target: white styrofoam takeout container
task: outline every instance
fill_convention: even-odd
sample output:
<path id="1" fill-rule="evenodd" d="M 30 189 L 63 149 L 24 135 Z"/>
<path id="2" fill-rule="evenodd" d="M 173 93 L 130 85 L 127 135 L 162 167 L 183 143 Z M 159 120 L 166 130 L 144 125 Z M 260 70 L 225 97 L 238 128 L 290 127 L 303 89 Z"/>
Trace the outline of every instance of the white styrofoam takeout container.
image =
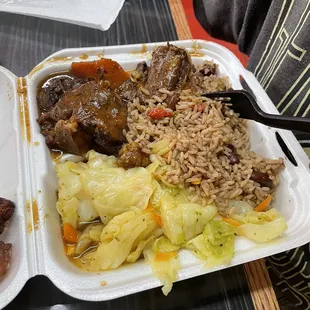
<path id="1" fill-rule="evenodd" d="M 62 291 L 76 298 L 92 301 L 108 300 L 162 285 L 152 274 L 151 267 L 142 260 L 113 270 L 100 273 L 86 273 L 70 263 L 64 253 L 59 217 L 55 208 L 57 183 L 53 162 L 36 120 L 38 116 L 36 101 L 36 92 L 38 84 L 51 73 L 60 72 L 68 69 L 73 61 L 92 60 L 102 57 L 111 58 L 121 64 L 125 70 L 134 69 L 137 63 L 144 60 L 150 63 L 152 50 L 165 42 L 133 45 L 71 49 L 65 49 L 54 54 L 34 68 L 25 78 L 19 78 L 0 66 L 0 196 L 12 199 L 16 204 L 16 211 L 7 231 L 0 238 L 5 241 L 14 243 L 11 268 L 0 282 L 0 309 L 9 303 L 20 291 L 28 279 L 36 275 L 46 275 Z M 281 174 L 281 180 L 274 205 L 286 217 L 288 229 L 282 237 L 265 244 L 257 244 L 241 237 L 237 238 L 234 258 L 230 264 L 207 269 L 202 262 L 185 250 L 180 253 L 182 268 L 178 276 L 181 280 L 255 260 L 300 246 L 310 241 L 310 217 L 308 195 L 310 184 L 309 162 L 308 158 L 291 132 L 283 130 L 278 130 L 299 164 L 296 168 L 285 158 L 286 167 Z M 238 60 L 231 52 L 217 44 L 205 41 L 172 41 L 171 43 L 187 49 L 190 53 L 195 64 L 212 59 L 219 64 L 219 75 L 229 75 L 233 88 L 242 88 L 239 79 L 241 75 L 254 93 L 262 109 L 271 113 L 278 113 L 276 109 L 264 91 L 251 73 L 244 69 Z M 252 149 L 264 156 L 272 158 L 285 156 L 275 138 L 275 130 L 254 122 L 249 122 Z M 102 281 L 106 282 L 106 286 L 101 286 Z"/>

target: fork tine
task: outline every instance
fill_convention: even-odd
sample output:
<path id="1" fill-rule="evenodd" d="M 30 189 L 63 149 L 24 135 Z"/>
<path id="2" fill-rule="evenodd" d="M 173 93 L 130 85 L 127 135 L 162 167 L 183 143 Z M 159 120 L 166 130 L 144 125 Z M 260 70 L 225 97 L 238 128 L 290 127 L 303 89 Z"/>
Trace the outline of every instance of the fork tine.
<path id="1" fill-rule="evenodd" d="M 224 103 L 228 103 L 237 104 L 241 102 L 248 101 L 252 98 L 251 97 L 246 91 L 242 90 L 231 90 L 229 91 L 222 91 L 216 92 L 206 93 L 201 96 L 203 96 L 210 99 L 222 101 Z"/>
<path id="2" fill-rule="evenodd" d="M 216 97 L 212 98 L 208 98 L 216 101 L 219 101 L 223 103 L 230 103 L 231 105 L 232 101 L 231 98 L 227 98 L 226 96 L 226 98 L 220 97 Z"/>
<path id="3" fill-rule="evenodd" d="M 212 99 L 219 97 L 227 97 L 228 92 L 224 91 L 226 92 L 212 92 L 203 94 L 202 96 L 205 97 Z"/>

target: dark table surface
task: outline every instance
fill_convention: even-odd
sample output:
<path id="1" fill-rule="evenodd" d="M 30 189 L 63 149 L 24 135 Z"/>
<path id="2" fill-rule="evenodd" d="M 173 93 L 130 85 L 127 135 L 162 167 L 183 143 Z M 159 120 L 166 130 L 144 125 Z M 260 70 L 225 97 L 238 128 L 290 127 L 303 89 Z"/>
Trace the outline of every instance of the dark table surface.
<path id="1" fill-rule="evenodd" d="M 116 21 L 107 32 L 36 18 L 4 13 L 0 13 L 0 64 L 19 76 L 24 76 L 38 63 L 54 52 L 63 48 L 72 47 L 101 46 L 174 40 L 178 39 L 175 27 L 167 0 L 127 0 Z M 159 288 L 106 302 L 85 302 L 70 297 L 60 291 L 45 276 L 38 276 L 29 280 L 21 292 L 5 309 L 117 309 L 223 309 L 238 310 L 254 308 L 243 266 L 239 266 L 174 284 L 172 292 L 165 298 Z"/>

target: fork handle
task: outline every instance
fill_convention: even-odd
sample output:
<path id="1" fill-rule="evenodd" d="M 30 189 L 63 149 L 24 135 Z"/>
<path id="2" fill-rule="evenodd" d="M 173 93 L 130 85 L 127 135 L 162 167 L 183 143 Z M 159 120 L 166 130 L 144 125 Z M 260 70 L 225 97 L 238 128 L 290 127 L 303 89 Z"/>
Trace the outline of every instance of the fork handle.
<path id="1" fill-rule="evenodd" d="M 294 131 L 297 131 L 305 133 L 310 133 L 310 118 L 296 117 L 277 115 L 268 114 L 264 112 L 262 112 L 261 114 L 260 112 L 259 122 L 265 125 L 278 128 Z"/>

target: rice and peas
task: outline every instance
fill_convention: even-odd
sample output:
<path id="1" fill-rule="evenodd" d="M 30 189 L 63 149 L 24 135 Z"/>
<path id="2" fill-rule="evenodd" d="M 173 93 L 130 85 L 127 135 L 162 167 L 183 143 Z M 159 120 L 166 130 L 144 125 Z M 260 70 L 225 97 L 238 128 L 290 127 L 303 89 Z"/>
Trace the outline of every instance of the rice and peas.
<path id="1" fill-rule="evenodd" d="M 149 112 L 156 107 L 171 112 L 164 100 L 174 93 L 164 89 L 160 89 L 161 96 L 153 96 L 142 104 L 137 96 L 128 106 L 128 129 L 125 133 L 128 142 L 137 142 L 145 153 L 150 154 L 155 153 L 162 166 L 155 176 L 166 185 L 172 187 L 188 187 L 191 193 L 190 201 L 205 205 L 215 202 L 221 215 L 228 216 L 233 212 L 233 208 L 229 207 L 229 200 L 242 200 L 254 207 L 266 198 L 269 194 L 273 196 L 275 187 L 279 183 L 278 172 L 284 165 L 283 159 L 266 159 L 250 150 L 249 134 L 246 120 L 238 118 L 237 114 L 221 103 L 192 93 L 191 89 L 183 90 L 180 95 L 179 101 L 176 105 L 176 110 L 171 117 L 155 120 L 149 117 Z M 205 92 L 218 91 L 220 86 L 229 84 L 227 77 L 205 76 L 202 87 Z M 262 186 L 251 179 L 253 171 L 257 171 L 268 174 L 269 178 L 273 183 L 271 188 Z M 229 159 L 232 145 L 239 161 L 232 165 Z M 141 89 L 146 95 L 150 94 L 146 88 Z"/>

